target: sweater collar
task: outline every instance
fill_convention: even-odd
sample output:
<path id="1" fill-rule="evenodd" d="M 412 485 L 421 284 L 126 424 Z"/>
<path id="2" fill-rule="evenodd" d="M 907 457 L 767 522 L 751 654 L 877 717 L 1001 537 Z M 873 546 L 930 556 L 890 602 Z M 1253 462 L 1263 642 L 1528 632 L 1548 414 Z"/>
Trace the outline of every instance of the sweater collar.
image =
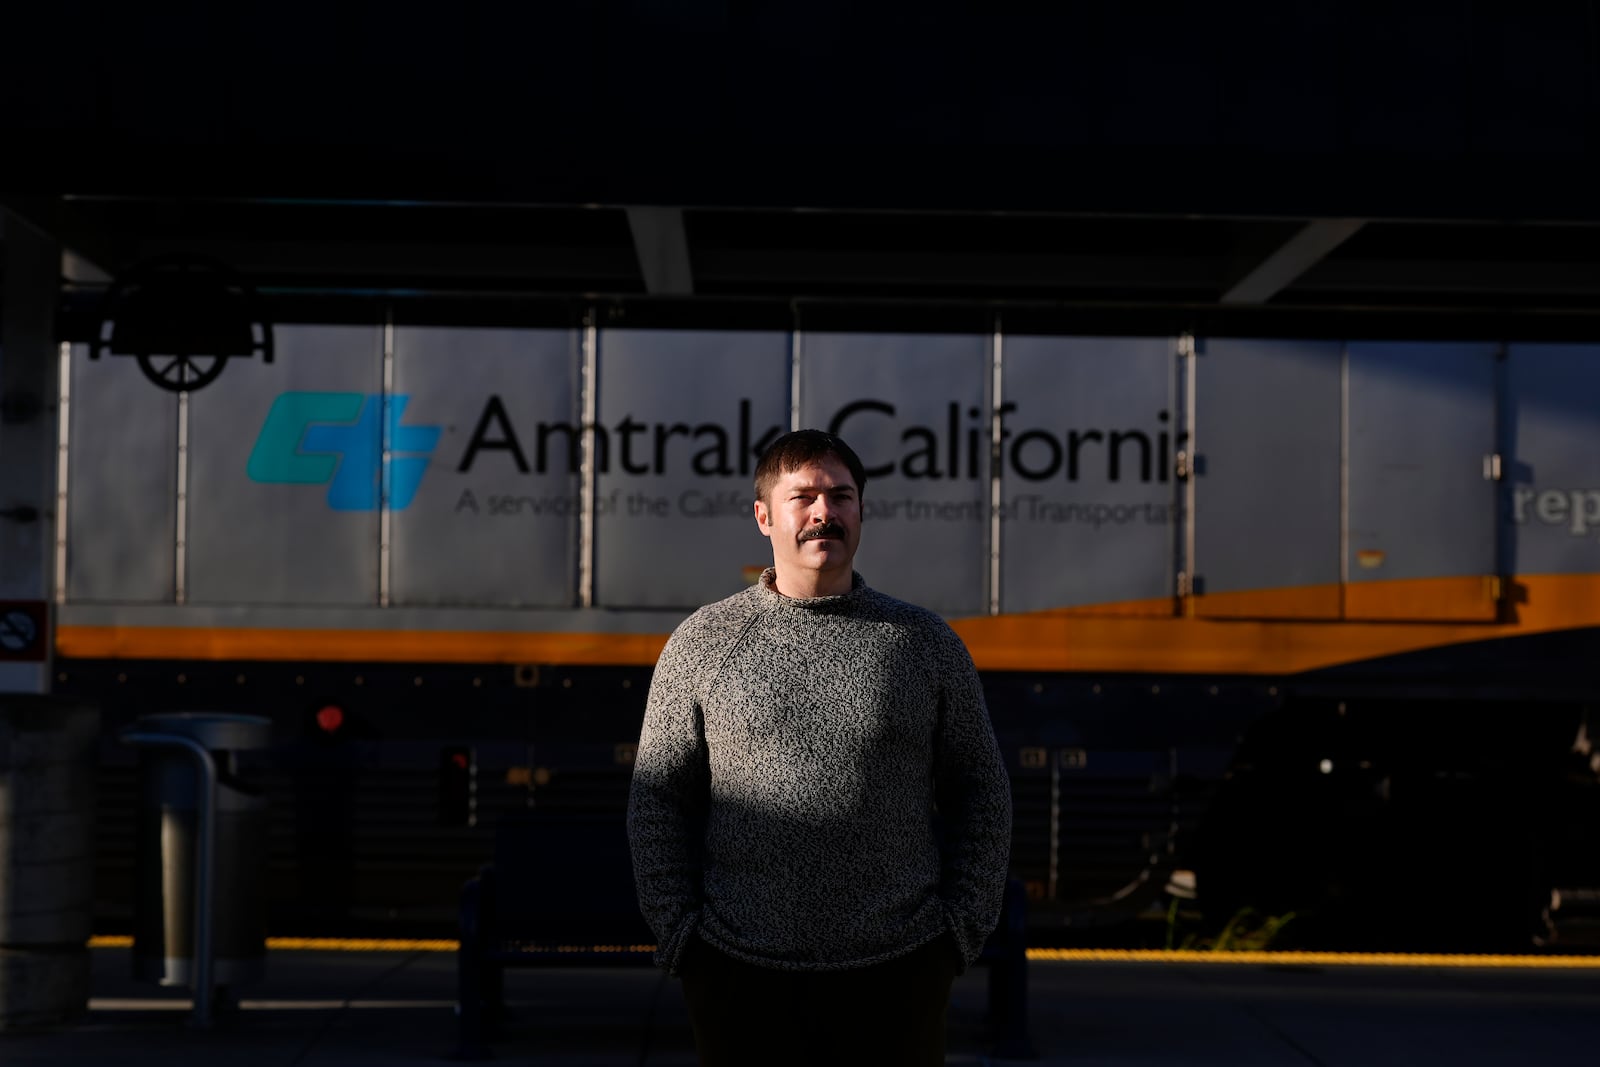
<path id="1" fill-rule="evenodd" d="M 848 592 L 836 595 L 804 598 L 787 597 L 776 589 L 776 569 L 768 566 L 760 576 L 758 584 L 763 599 L 783 609 L 818 611 L 837 611 L 851 609 L 863 599 L 867 591 L 866 583 L 858 572 L 852 572 L 852 586 Z"/>

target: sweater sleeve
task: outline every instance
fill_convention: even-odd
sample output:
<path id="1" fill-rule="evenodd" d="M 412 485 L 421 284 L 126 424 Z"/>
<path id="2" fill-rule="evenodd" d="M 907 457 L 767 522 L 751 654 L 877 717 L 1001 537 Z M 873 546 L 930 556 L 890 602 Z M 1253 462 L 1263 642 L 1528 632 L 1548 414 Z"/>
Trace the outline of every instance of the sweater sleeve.
<path id="1" fill-rule="evenodd" d="M 680 627 L 665 647 L 653 675 L 630 790 L 627 823 L 640 911 L 657 938 L 656 962 L 674 974 L 680 973 L 685 950 L 700 923 L 702 886 L 700 854 L 709 783 L 708 759 L 697 685 L 705 651 Z"/>
<path id="2" fill-rule="evenodd" d="M 935 797 L 944 831 L 940 893 L 947 919 L 966 966 L 973 964 L 998 923 L 1009 861 L 1012 806 L 1008 779 L 985 704 L 979 678 L 965 646 L 954 633 L 945 628 L 941 648 L 944 665 L 934 769 Z"/>

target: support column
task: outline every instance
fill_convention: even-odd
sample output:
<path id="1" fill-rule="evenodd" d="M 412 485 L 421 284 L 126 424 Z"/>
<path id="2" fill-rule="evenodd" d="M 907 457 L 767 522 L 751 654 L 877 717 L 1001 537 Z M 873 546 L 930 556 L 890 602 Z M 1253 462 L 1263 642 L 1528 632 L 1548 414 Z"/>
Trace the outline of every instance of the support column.
<path id="1" fill-rule="evenodd" d="M 91 984 L 87 942 L 92 926 L 94 769 L 99 733 L 99 713 L 92 707 L 65 704 L 50 697 L 57 471 L 58 371 L 55 319 L 60 289 L 61 251 L 58 243 L 9 212 L 0 212 L 0 247 L 4 251 L 0 281 L 0 1031 L 52 1025 L 84 1014 Z"/>
<path id="2" fill-rule="evenodd" d="M 0 214 L 0 244 L 4 250 L 3 286 L 0 290 L 0 700 L 7 694 L 45 694 L 50 688 L 52 636 L 50 624 L 54 580 L 58 402 L 58 363 L 54 324 L 60 289 L 60 244 L 7 211 Z"/>

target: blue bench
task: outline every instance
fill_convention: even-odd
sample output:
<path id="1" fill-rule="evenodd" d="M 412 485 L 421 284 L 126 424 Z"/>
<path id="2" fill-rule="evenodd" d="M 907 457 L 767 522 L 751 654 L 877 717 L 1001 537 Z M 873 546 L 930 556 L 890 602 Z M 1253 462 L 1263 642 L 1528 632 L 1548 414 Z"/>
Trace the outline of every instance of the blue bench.
<path id="1" fill-rule="evenodd" d="M 625 828 L 620 817 L 564 814 L 554 817 L 506 820 L 496 831 L 495 860 L 464 885 L 460 903 L 460 947 L 458 951 L 458 1039 L 454 1059 L 481 1060 L 490 1057 L 489 1036 L 504 1018 L 503 983 L 505 968 L 562 965 L 651 965 L 654 937 L 638 913 Z M 989 1018 L 998 1057 L 1029 1058 L 1034 1055 L 1027 1026 L 1026 900 L 1020 880 L 1008 882 L 1001 921 L 977 963 L 988 967 Z"/>

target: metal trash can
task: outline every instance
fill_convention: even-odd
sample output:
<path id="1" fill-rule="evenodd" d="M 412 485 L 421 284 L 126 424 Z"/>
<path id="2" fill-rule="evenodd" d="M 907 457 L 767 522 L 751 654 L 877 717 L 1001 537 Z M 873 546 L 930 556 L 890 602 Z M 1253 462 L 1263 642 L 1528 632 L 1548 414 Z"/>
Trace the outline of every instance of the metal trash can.
<path id="1" fill-rule="evenodd" d="M 269 747 L 270 720 L 255 716 L 199 712 L 141 716 L 124 737 L 141 745 L 133 963 L 133 977 L 167 986 L 196 986 L 196 862 L 202 827 L 203 775 L 198 757 L 179 743 L 155 744 L 159 737 L 186 739 L 209 751 L 216 774 L 211 880 L 211 986 L 232 987 L 258 982 L 264 973 L 266 932 L 265 859 L 268 846 L 267 808 L 264 790 L 240 777 L 236 753 Z"/>

